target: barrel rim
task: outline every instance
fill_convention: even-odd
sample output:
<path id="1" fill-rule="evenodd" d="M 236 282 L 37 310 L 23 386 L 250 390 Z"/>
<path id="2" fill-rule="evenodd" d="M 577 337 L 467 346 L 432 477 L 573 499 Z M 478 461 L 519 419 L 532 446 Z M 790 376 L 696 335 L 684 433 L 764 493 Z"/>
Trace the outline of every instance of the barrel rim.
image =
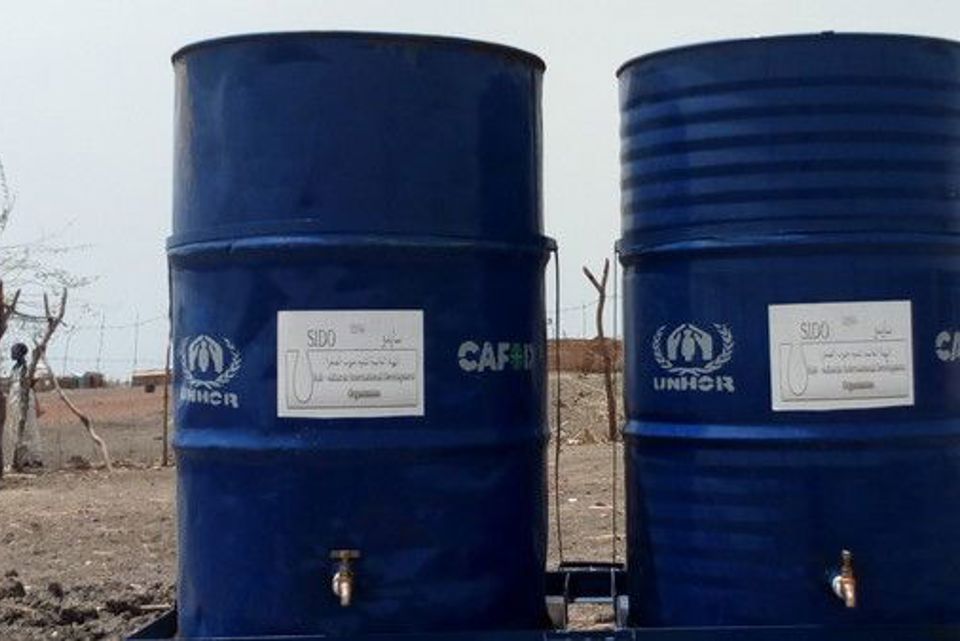
<path id="1" fill-rule="evenodd" d="M 908 41 L 916 44 L 925 43 L 939 44 L 956 47 L 960 54 L 960 42 L 944 37 L 913 34 L 878 32 L 837 32 L 828 30 L 819 32 L 786 34 L 767 36 L 744 37 L 714 40 L 670 47 L 632 57 L 619 66 L 615 74 L 618 79 L 628 68 L 657 58 L 681 54 L 700 49 L 725 48 L 735 46 L 745 46 L 775 42 L 808 40 L 812 41 L 830 38 L 846 40 L 867 40 Z"/>
<path id="2" fill-rule="evenodd" d="M 456 36 L 447 36 L 415 33 L 342 30 L 302 30 L 300 31 L 283 31 L 257 32 L 229 35 L 199 40 L 183 46 L 174 52 L 171 57 L 171 63 L 175 65 L 186 56 L 197 51 L 220 46 L 246 42 L 268 40 L 291 40 L 299 38 L 338 38 L 352 40 L 389 41 L 399 43 L 407 42 L 411 43 L 430 44 L 460 45 L 502 55 L 530 63 L 541 71 L 546 69 L 545 61 L 537 55 L 517 47 L 488 41 Z"/>

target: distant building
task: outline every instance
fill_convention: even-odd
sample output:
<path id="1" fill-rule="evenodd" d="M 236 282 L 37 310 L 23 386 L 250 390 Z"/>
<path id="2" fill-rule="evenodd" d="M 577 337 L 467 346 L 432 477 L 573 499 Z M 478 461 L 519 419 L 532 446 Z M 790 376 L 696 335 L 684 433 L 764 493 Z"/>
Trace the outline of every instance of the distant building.
<path id="1" fill-rule="evenodd" d="M 602 350 L 606 347 L 609 351 L 613 367 L 616 372 L 622 370 L 623 360 L 623 346 L 620 340 L 605 339 L 603 343 L 596 339 L 582 339 L 562 338 L 560 342 L 560 362 L 561 370 L 588 373 L 599 373 L 604 371 L 603 356 Z M 550 339 L 547 346 L 548 367 L 551 372 L 555 370 L 556 344 L 554 340 Z"/>
<path id="2" fill-rule="evenodd" d="M 104 375 L 100 372 L 88 371 L 83 374 L 80 378 L 80 387 L 89 389 L 106 387 L 106 380 Z"/>
<path id="3" fill-rule="evenodd" d="M 132 373 L 131 381 L 131 385 L 135 387 L 146 387 L 150 385 L 157 386 L 161 386 L 166 384 L 168 379 L 168 372 L 163 369 L 147 369 L 143 370 L 137 370 Z"/>
<path id="4" fill-rule="evenodd" d="M 47 391 L 54 389 L 53 383 L 51 379 L 49 370 L 42 362 L 38 364 L 35 375 L 35 381 L 34 390 L 38 392 Z"/>
<path id="5" fill-rule="evenodd" d="M 98 372 L 87 372 L 82 375 L 74 374 L 64 374 L 57 376 L 57 381 L 62 389 L 77 389 L 85 387 L 105 387 L 105 376 Z M 34 388 L 36 392 L 44 392 L 54 390 L 54 385 L 46 367 L 42 363 L 38 365 L 35 378 L 36 382 Z M 0 388 L 5 394 L 9 392 L 11 384 L 9 376 L 0 380 Z"/>
<path id="6" fill-rule="evenodd" d="M 60 387 L 63 389 L 71 390 L 80 388 L 81 379 L 80 375 L 69 374 L 65 375 L 57 376 L 57 381 Z"/>

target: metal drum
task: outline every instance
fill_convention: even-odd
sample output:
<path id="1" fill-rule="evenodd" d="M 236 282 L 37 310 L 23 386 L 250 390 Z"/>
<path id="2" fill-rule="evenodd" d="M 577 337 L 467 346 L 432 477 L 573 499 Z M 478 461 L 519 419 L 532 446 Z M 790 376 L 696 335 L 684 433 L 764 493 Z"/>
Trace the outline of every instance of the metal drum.
<path id="1" fill-rule="evenodd" d="M 628 523 L 631 617 L 636 625 L 714 625 L 960 622 L 960 170 L 960 45 L 931 38 L 830 33 L 724 42 L 664 51 L 630 61 L 620 71 L 623 236 L 620 245 L 625 274 Z"/>
<path id="2" fill-rule="evenodd" d="M 177 87 L 173 234 L 168 243 L 172 290 L 179 497 L 179 633 L 182 637 L 537 628 L 544 620 L 546 388 L 543 270 L 552 243 L 542 235 L 540 91 L 543 63 L 530 54 L 500 46 L 447 38 L 355 33 L 299 33 L 236 37 L 188 46 L 173 56 Z"/>

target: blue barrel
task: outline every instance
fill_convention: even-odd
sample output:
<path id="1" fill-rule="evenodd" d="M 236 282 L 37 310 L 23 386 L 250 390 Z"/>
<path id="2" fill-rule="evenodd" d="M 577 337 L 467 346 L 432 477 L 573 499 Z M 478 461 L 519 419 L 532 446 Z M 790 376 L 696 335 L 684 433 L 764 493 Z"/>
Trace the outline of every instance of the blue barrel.
<path id="1" fill-rule="evenodd" d="M 627 399 L 626 456 L 631 619 L 635 625 L 672 626 L 960 622 L 960 176 L 960 44 L 949 41 L 907 36 L 827 33 L 723 42 L 664 51 L 630 61 L 620 69 L 622 203 Z"/>
<path id="2" fill-rule="evenodd" d="M 552 242 L 542 235 L 540 93 L 543 63 L 530 54 L 504 47 L 455 39 L 361 33 L 298 33 L 236 37 L 192 45 L 175 54 L 176 122 L 173 232 L 168 244 L 172 289 L 179 522 L 179 633 L 183 638 L 536 628 L 544 622 L 546 385 L 543 271 Z"/>

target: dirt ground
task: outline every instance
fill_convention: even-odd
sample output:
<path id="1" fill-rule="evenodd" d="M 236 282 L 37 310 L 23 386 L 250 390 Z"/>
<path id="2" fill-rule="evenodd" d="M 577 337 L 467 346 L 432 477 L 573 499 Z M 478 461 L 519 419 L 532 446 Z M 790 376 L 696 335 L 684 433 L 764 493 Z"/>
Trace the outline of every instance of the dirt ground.
<path id="1" fill-rule="evenodd" d="M 6 640 L 61 639 L 76 640 L 121 638 L 173 603 L 173 569 L 175 561 L 174 476 L 172 469 L 120 469 L 109 475 L 101 470 L 51 472 L 35 476 L 7 476 L 0 491 L 0 575 L 0 638 Z"/>
<path id="2" fill-rule="evenodd" d="M 40 403 L 45 412 L 40 421 L 46 470 L 30 475 L 7 474 L 0 485 L 0 641 L 121 639 L 173 605 L 176 557 L 175 470 L 158 466 L 162 450 L 162 393 L 147 394 L 140 388 L 116 388 L 101 390 L 77 390 L 70 395 L 92 418 L 119 466 L 108 475 L 82 429 L 51 394 L 41 395 Z M 564 559 L 609 561 L 614 556 L 612 471 L 613 453 L 611 444 L 599 442 L 607 432 L 602 377 L 595 375 L 564 374 L 561 380 L 563 405 L 559 498 Z M 572 611 L 573 627 L 607 626 L 613 621 L 609 608 L 585 607 Z M 550 566 L 559 562 L 552 483 L 554 446 L 551 442 Z M 618 492 L 616 558 L 624 559 L 622 492 Z M 619 446 L 616 456 L 618 478 L 622 478 Z"/>

